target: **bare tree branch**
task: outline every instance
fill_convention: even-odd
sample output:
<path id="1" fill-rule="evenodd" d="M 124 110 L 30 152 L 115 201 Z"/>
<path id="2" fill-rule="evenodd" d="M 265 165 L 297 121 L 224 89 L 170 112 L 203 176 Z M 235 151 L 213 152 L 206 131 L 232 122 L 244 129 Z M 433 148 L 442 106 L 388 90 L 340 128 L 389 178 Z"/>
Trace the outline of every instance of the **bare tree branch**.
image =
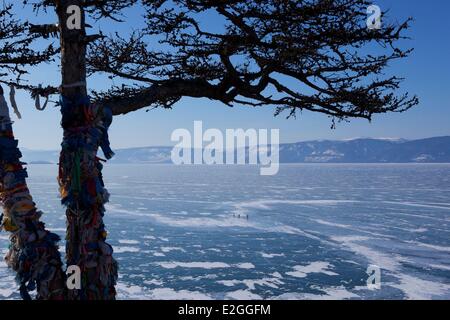
<path id="1" fill-rule="evenodd" d="M 408 57 L 412 50 L 396 47 L 398 40 L 407 38 L 402 34 L 409 27 L 410 19 L 399 25 L 387 24 L 380 30 L 368 30 L 366 26 L 366 9 L 370 2 L 344 0 L 288 1 L 266 0 L 251 1 L 187 0 L 159 1 L 145 0 L 147 29 L 126 37 L 116 35 L 96 42 L 89 48 L 88 61 L 90 74 L 102 72 L 119 79 L 139 83 L 132 91 L 132 97 L 125 97 L 129 89 L 122 92 L 117 88 L 103 94 L 106 103 L 113 101 L 116 115 L 159 103 L 155 97 L 164 101 L 174 96 L 198 96 L 217 100 L 230 105 L 241 104 L 255 106 L 273 105 L 277 107 L 276 115 L 285 109 L 292 115 L 298 110 L 308 110 L 325 114 L 342 119 L 355 117 L 371 119 L 373 114 L 389 112 L 402 112 L 419 103 L 417 97 L 397 94 L 402 78 L 384 76 L 390 62 Z M 217 21 L 223 22 L 224 27 L 221 33 L 208 31 L 202 23 L 202 15 L 207 13 L 217 15 Z M 192 89 L 191 83 L 196 83 L 203 95 Z M 176 84 L 171 92 L 166 89 L 169 84 Z M 144 100 L 146 93 L 151 95 Z M 119 105 L 119 101 L 128 105 Z"/>

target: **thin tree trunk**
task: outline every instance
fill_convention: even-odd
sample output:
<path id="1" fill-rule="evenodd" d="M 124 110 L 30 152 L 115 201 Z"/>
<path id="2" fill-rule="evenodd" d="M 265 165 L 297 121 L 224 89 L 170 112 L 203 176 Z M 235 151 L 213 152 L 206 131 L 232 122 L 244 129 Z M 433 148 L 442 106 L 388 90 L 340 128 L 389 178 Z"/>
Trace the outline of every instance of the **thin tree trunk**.
<path id="1" fill-rule="evenodd" d="M 105 146 L 105 140 L 112 115 L 108 109 L 90 104 L 87 96 L 86 81 L 86 66 L 85 57 L 86 53 L 84 13 L 81 0 L 62 0 L 57 2 L 57 12 L 59 19 L 61 46 L 61 68 L 62 76 L 61 99 L 62 126 L 64 130 L 64 136 L 60 158 L 60 164 L 59 180 L 62 202 L 67 208 L 67 235 L 66 252 L 67 266 L 76 265 L 80 267 L 82 274 L 81 290 L 69 290 L 68 298 L 83 300 L 110 300 L 115 298 L 115 285 L 117 278 L 117 263 L 112 257 L 112 247 L 105 242 L 107 234 L 103 222 L 103 218 L 105 210 L 104 203 L 108 201 L 108 193 L 104 186 L 101 172 L 103 167 L 97 155 L 99 146 Z M 77 5 L 81 12 L 81 29 L 70 30 L 67 26 L 68 17 L 67 8 L 72 5 Z M 105 154 L 109 158 L 112 154 Z"/>
<path id="2" fill-rule="evenodd" d="M 63 272 L 61 259 L 57 244 L 58 236 L 46 230 L 45 225 L 40 220 L 42 212 L 38 211 L 30 193 L 26 182 L 27 172 L 20 160 L 22 156 L 18 147 L 18 141 L 14 139 L 12 124 L 9 117 L 8 107 L 4 98 L 2 89 L 0 89 L 0 107 L 1 111 L 0 122 L 0 199 L 4 212 L 4 216 L 2 220 L 2 228 L 12 233 L 10 237 L 11 242 L 10 249 L 5 259 L 8 265 L 17 272 L 18 279 L 20 283 L 20 292 L 23 299 L 28 300 L 32 298 L 29 294 L 36 286 L 37 294 L 36 299 L 49 300 L 59 300 L 64 299 L 65 283 L 65 276 Z"/>

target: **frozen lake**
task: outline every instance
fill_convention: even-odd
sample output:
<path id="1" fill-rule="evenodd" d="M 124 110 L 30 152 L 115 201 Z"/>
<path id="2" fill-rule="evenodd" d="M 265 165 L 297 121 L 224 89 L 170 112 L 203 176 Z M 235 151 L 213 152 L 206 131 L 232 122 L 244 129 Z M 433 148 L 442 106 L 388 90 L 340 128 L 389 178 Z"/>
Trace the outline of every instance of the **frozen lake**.
<path id="1" fill-rule="evenodd" d="M 243 166 L 106 165 L 104 175 L 111 198 L 105 219 L 111 243 L 120 266 L 119 299 L 401 299 L 450 299 L 450 165 L 387 165 L 282 165 L 277 176 L 260 176 L 258 167 Z M 65 214 L 59 202 L 56 179 L 57 165 L 31 165 L 29 169 L 29 185 L 39 208 L 45 212 L 44 219 L 50 229 L 65 238 Z M 16 299 L 18 295 L 13 273 L 0 262 L 0 299 Z M 368 290 L 366 268 L 374 264 L 381 268 L 381 290 Z M 0 233 L 0 246 L 3 256 L 8 245 L 7 233 Z"/>

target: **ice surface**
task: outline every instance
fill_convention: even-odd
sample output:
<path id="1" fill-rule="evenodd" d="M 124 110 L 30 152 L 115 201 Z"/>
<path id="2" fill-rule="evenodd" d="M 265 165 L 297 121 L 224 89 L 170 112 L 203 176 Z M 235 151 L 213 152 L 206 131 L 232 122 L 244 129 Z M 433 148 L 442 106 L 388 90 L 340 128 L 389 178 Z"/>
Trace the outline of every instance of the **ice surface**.
<path id="1" fill-rule="evenodd" d="M 450 299 L 450 165 L 282 165 L 277 176 L 261 177 L 256 166 L 223 166 L 107 165 L 103 174 L 111 196 L 105 219 L 110 241 L 120 265 L 118 291 L 118 299 L 430 299 Z M 45 212 L 43 218 L 49 228 L 65 239 L 65 213 L 57 197 L 56 172 L 54 166 L 33 166 L 29 167 L 31 191 L 36 202 Z M 19 299 L 13 272 L 0 260 L 0 299 Z M 370 290 L 366 287 L 367 267 L 373 263 L 381 268 L 381 290 Z M 5 256 L 9 239 L 7 233 L 0 233 L 0 252 Z M 64 241 L 60 245 L 63 252 Z"/>
<path id="2" fill-rule="evenodd" d="M 327 262 L 320 261 L 316 261 L 309 264 L 305 266 L 299 265 L 297 265 L 293 267 L 294 271 L 288 272 L 286 272 L 286 274 L 294 277 L 300 278 L 304 278 L 308 276 L 308 274 L 313 273 L 322 273 L 331 276 L 339 275 L 337 273 L 330 271 L 330 268 L 332 268 L 331 264 Z"/>

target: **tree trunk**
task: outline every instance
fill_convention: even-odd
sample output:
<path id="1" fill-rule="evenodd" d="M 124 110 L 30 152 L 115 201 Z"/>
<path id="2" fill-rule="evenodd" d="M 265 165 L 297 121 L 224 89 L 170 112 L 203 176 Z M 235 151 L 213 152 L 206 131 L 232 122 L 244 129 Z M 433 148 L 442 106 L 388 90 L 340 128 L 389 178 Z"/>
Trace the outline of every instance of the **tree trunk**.
<path id="1" fill-rule="evenodd" d="M 2 90 L 0 88 L 0 107 L 1 111 L 0 122 L 0 199 L 4 212 L 2 223 L 3 229 L 12 233 L 10 237 L 11 243 L 10 249 L 5 259 L 8 265 L 17 272 L 17 277 L 20 283 L 20 292 L 23 299 L 30 300 L 29 292 L 36 288 L 37 292 L 36 299 L 49 300 L 59 300 L 64 299 L 65 292 L 65 276 L 63 272 L 61 259 L 56 241 L 60 240 L 58 236 L 46 230 L 44 223 L 40 222 L 42 212 L 38 211 L 28 189 L 26 181 L 27 173 L 20 160 L 21 154 L 17 146 L 19 142 L 14 139 L 12 124 L 9 117 L 8 107 L 4 98 Z"/>
<path id="2" fill-rule="evenodd" d="M 107 130 L 112 118 L 109 110 L 100 106 L 92 105 L 87 97 L 86 80 L 86 46 L 85 19 L 81 0 L 59 0 L 56 8 L 59 19 L 61 50 L 61 68 L 62 76 L 61 99 L 62 126 L 64 131 L 60 161 L 59 181 L 62 203 L 66 206 L 67 226 L 66 258 L 68 266 L 77 265 L 81 270 L 81 289 L 68 290 L 68 298 L 79 300 L 110 300 L 115 298 L 115 285 L 117 278 L 117 263 L 112 257 L 112 247 L 105 242 L 107 234 L 103 222 L 103 218 L 105 210 L 104 203 L 108 201 L 108 193 L 104 186 L 101 172 L 102 165 L 97 155 L 99 145 L 107 149 Z M 74 5 L 79 8 L 81 23 L 81 28 L 72 30 L 68 28 L 68 19 L 73 17 L 73 13 L 67 14 L 67 8 Z M 109 149 L 105 154 L 108 159 L 112 154 Z"/>

